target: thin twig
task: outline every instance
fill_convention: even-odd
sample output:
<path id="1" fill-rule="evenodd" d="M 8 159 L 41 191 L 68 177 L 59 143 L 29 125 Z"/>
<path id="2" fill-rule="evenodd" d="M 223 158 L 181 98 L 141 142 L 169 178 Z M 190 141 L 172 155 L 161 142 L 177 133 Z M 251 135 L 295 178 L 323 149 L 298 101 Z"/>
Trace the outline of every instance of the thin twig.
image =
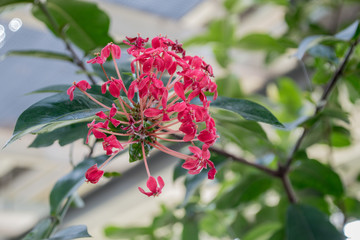
<path id="1" fill-rule="evenodd" d="M 38 5 L 40 9 L 45 15 L 54 29 L 55 31 L 60 37 L 63 41 L 66 47 L 66 48 L 70 53 L 73 59 L 73 62 L 80 68 L 85 72 L 89 80 L 92 84 L 96 84 L 96 82 L 93 78 L 88 72 L 87 74 L 87 70 L 83 63 L 77 55 L 76 53 L 68 41 L 65 34 L 64 33 L 53 17 L 48 10 L 45 4 L 43 3 L 39 0 L 35 1 L 34 0 L 34 4 Z"/>

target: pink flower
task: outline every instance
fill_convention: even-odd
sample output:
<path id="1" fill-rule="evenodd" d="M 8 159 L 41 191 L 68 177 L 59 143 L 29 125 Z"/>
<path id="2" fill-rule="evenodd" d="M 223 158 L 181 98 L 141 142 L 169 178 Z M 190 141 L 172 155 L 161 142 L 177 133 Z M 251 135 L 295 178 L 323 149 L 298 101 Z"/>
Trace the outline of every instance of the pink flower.
<path id="1" fill-rule="evenodd" d="M 85 174 L 86 182 L 89 182 L 95 184 L 99 181 L 102 176 L 103 176 L 104 172 L 103 170 L 99 170 L 97 167 L 97 164 L 95 164 L 87 170 Z"/>
<path id="2" fill-rule="evenodd" d="M 198 56 L 186 56 L 181 44 L 162 36 L 157 36 L 151 40 L 151 45 L 145 45 L 149 39 L 138 36 L 134 38 L 127 37 L 124 43 L 130 47 L 126 51 L 133 57 L 130 66 L 134 78 L 129 87 L 125 87 L 116 60 L 122 56 L 120 47 L 112 43 L 105 46 L 95 58 L 89 60 L 88 63 L 104 64 L 110 56 L 112 59 L 118 80 L 109 76 L 103 68 L 107 81 L 101 85 L 101 94 L 109 93 L 116 98 L 113 103 L 103 103 L 85 91 L 91 87 L 87 82 L 82 81 L 70 87 L 67 92 L 72 100 L 74 91 L 77 87 L 96 104 L 110 111 L 109 113 L 99 112 L 95 115 L 100 118 L 99 122 L 92 121 L 88 126 L 89 130 L 86 141 L 87 144 L 89 137 L 92 133 L 96 139 L 102 141 L 103 149 L 109 157 L 103 165 L 105 166 L 112 159 L 127 145 L 137 144 L 137 154 L 131 153 L 133 160 L 143 160 L 148 178 L 147 182 L 148 192 L 139 187 L 139 191 L 148 196 L 159 196 L 164 186 L 164 182 L 161 177 L 155 178 L 151 176 L 146 157 L 151 149 L 155 148 L 174 157 L 186 160 L 182 166 L 188 170 L 189 174 L 198 174 L 205 168 L 209 168 L 208 179 L 214 179 L 216 172 L 215 166 L 210 159 L 209 147 L 214 144 L 218 137 L 216 133 L 215 121 L 211 118 L 209 109 L 211 101 L 207 100 L 209 92 L 216 100 L 217 92 L 217 86 L 213 79 L 213 68 Z M 190 156 L 172 149 L 161 142 L 189 142 L 192 155 Z M 102 175 L 103 171 L 94 166 L 88 170 L 86 176 L 89 182 L 97 182 Z M 201 104 L 197 105 L 190 103 L 195 98 L 199 99 Z M 174 134 L 181 137 L 177 140 L 167 135 Z M 202 147 L 194 147 L 197 142 Z"/>
<path id="3" fill-rule="evenodd" d="M 73 93 L 76 88 L 78 88 L 83 91 L 87 91 L 86 90 L 91 88 L 90 84 L 85 80 L 83 80 L 77 83 L 75 82 L 74 81 L 73 86 L 72 86 L 67 90 L 67 94 L 69 95 L 71 101 L 72 101 L 74 97 Z"/>
<path id="4" fill-rule="evenodd" d="M 117 79 L 111 78 L 112 79 L 108 81 L 103 84 L 101 88 L 103 94 L 107 93 L 106 92 L 106 88 L 108 84 L 109 86 L 109 91 L 112 96 L 116 97 L 116 98 L 120 96 L 120 91 L 125 88 L 122 80 L 121 79 Z"/>
<path id="5" fill-rule="evenodd" d="M 113 148 L 116 148 L 120 150 L 124 149 L 120 142 L 117 139 L 114 135 L 110 135 L 109 137 L 104 138 L 104 142 L 101 144 L 103 144 L 103 148 L 106 152 L 107 155 L 109 155 L 113 154 Z"/>
<path id="6" fill-rule="evenodd" d="M 96 64 L 105 64 L 103 63 L 107 60 L 101 56 L 98 55 L 92 59 L 88 60 L 87 63 Z"/>
<path id="7" fill-rule="evenodd" d="M 101 57 L 105 59 L 107 59 L 110 55 L 110 54 L 116 59 L 120 59 L 121 55 L 121 50 L 119 46 L 112 43 L 109 43 L 108 45 L 104 47 L 101 51 Z"/>
<path id="8" fill-rule="evenodd" d="M 209 160 L 210 156 L 210 152 L 207 145 L 203 145 L 202 150 L 199 148 L 194 146 L 190 146 L 189 149 L 192 153 L 194 153 L 193 157 L 187 159 L 183 165 L 182 166 L 183 168 L 188 170 L 189 174 L 197 174 L 201 172 L 203 168 L 207 168 L 209 165 L 211 169 L 208 173 L 208 179 L 214 179 L 215 173 L 216 175 L 216 170 L 214 165 L 212 161 Z"/>
<path id="9" fill-rule="evenodd" d="M 146 192 L 140 187 L 138 187 L 139 191 L 144 194 L 148 196 L 148 197 L 153 196 L 157 196 L 161 193 L 164 186 L 165 185 L 163 180 L 160 175 L 159 177 L 158 175 L 157 180 L 159 184 L 159 188 L 156 181 L 154 177 L 150 176 L 148 180 L 147 181 L 147 186 L 150 191 L 151 192 Z"/>
<path id="10" fill-rule="evenodd" d="M 98 130 L 98 128 L 108 128 L 108 122 L 103 123 L 101 122 L 95 124 L 95 120 L 92 121 L 92 122 L 87 125 L 89 129 L 86 141 L 86 144 L 88 144 L 89 137 L 92 132 L 96 138 L 99 139 L 103 139 L 107 137 L 108 136 L 104 133 Z"/>
<path id="11" fill-rule="evenodd" d="M 112 118 L 116 115 L 117 109 L 114 103 L 113 103 L 108 116 L 102 111 L 101 111 L 95 114 L 99 117 L 99 118 L 104 119 L 111 122 L 116 128 L 120 123 L 120 121 L 116 119 Z"/>

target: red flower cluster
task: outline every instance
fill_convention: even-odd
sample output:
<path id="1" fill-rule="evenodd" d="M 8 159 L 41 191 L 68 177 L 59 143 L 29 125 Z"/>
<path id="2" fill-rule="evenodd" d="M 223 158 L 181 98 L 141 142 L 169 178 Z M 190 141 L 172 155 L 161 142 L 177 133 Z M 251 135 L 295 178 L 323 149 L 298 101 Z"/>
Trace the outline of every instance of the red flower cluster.
<path id="1" fill-rule="evenodd" d="M 165 183 L 161 177 L 157 177 L 158 185 L 155 178 L 151 176 L 148 166 L 146 156 L 150 148 L 155 148 L 171 155 L 185 160 L 183 167 L 191 174 L 198 174 L 205 168 L 209 167 L 208 178 L 213 180 L 217 170 L 210 158 L 209 147 L 213 145 L 218 137 L 216 133 L 215 123 L 209 112 L 210 101 L 206 98 L 206 93 L 212 93 L 214 101 L 217 96 L 217 85 L 212 81 L 213 73 L 212 67 L 201 58 L 197 56 L 187 56 L 181 44 L 164 37 L 156 37 L 151 40 L 151 47 L 144 47 L 149 39 L 139 37 L 129 38 L 123 42 L 129 46 L 127 52 L 132 56 L 131 69 L 136 78 L 131 83 L 128 89 L 125 87 L 115 60 L 120 58 L 121 50 L 119 46 L 109 43 L 95 58 L 88 61 L 88 63 L 104 65 L 103 64 L 111 54 L 117 74 L 117 77 L 109 77 L 103 68 L 107 81 L 100 87 L 104 95 L 107 91 L 118 100 L 111 107 L 102 104 L 85 91 L 91 86 L 84 80 L 74 84 L 68 91 L 71 101 L 73 97 L 73 92 L 77 88 L 98 104 L 108 110 L 108 113 L 100 112 L 95 115 L 103 121 L 96 123 L 94 119 L 88 126 L 89 130 L 87 142 L 91 133 L 98 139 L 103 139 L 103 148 L 110 157 L 99 169 L 95 166 L 91 167 L 86 174 L 87 181 L 95 184 L 101 178 L 103 171 L 101 169 L 127 145 L 136 144 L 141 147 L 141 157 L 144 161 L 148 177 L 147 186 L 151 192 L 145 192 L 141 187 L 139 191 L 148 196 L 156 196 L 160 194 Z M 163 145 L 162 141 L 179 142 L 188 142 L 192 145 L 188 148 L 193 155 L 187 155 L 173 150 Z M 127 136 L 129 141 L 121 143 L 116 138 L 120 136 Z M 203 105 L 196 105 L 191 102 L 197 96 Z M 196 141 L 202 143 L 201 149 L 195 146 Z M 182 139 L 173 139 L 168 135 L 176 135 Z"/>

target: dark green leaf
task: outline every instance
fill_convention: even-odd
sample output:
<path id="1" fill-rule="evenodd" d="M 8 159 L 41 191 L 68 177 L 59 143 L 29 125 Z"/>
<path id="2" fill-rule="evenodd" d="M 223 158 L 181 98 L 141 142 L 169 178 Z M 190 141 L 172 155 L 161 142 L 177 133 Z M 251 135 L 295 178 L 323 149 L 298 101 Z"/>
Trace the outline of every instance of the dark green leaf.
<path id="1" fill-rule="evenodd" d="M 71 62 L 73 62 L 73 59 L 69 56 L 61 53 L 53 52 L 38 50 L 26 50 L 20 51 L 10 51 L 6 53 L 6 56 L 22 56 L 35 57 L 52 59 L 57 60 L 61 60 Z"/>
<path id="2" fill-rule="evenodd" d="M 139 160 L 143 160 L 143 157 L 142 146 L 141 142 L 137 142 L 139 143 L 134 143 L 129 146 L 129 162 L 134 162 Z M 146 143 L 144 143 L 145 156 L 147 156 L 153 147 Z"/>
<path id="3" fill-rule="evenodd" d="M 54 142 L 58 140 L 60 146 L 64 146 L 73 142 L 79 139 L 85 139 L 89 130 L 86 125 L 88 123 L 80 122 L 56 129 L 55 130 L 48 133 L 46 133 L 38 134 L 35 139 L 35 140 L 28 146 L 33 148 L 46 147 L 52 145 Z"/>
<path id="4" fill-rule="evenodd" d="M 327 46 L 320 44 L 309 49 L 308 53 L 312 56 L 314 57 L 318 57 L 326 59 L 328 61 L 335 63 L 335 64 L 338 63 L 338 59 L 337 57 L 334 49 L 328 46 Z"/>
<path id="5" fill-rule="evenodd" d="M 233 222 L 231 223 L 230 228 L 231 229 L 230 234 L 232 234 L 232 237 L 235 238 L 241 236 L 243 236 L 247 230 L 249 226 L 249 222 L 247 220 L 243 215 L 242 212 L 238 212 Z"/>
<path id="6" fill-rule="evenodd" d="M 73 101 L 69 101 L 69 96 L 65 93 L 58 93 L 58 94 L 45 98 L 34 104 L 24 111 L 17 120 L 13 135 L 9 141 L 7 142 L 5 146 L 27 134 L 35 132 L 40 133 L 49 132 L 61 127 L 76 123 L 90 121 L 92 120 L 97 112 L 106 110 L 95 103 L 83 94 L 79 95 L 76 92 Z M 93 95 L 97 100 L 110 107 L 113 101 L 100 95 Z"/>
<path id="7" fill-rule="evenodd" d="M 306 189 L 297 191 L 299 197 L 299 201 L 303 204 L 317 208 L 320 211 L 327 215 L 331 215 L 330 208 L 328 201 L 326 200 L 326 196 L 324 196 L 324 194 L 316 190 L 310 189 Z"/>
<path id="8" fill-rule="evenodd" d="M 268 222 L 256 225 L 256 226 L 246 233 L 242 240 L 268 240 L 271 235 L 282 227 L 282 224 L 278 222 L 274 221 L 272 222 Z"/>
<path id="9" fill-rule="evenodd" d="M 342 240 L 343 237 L 337 230 L 329 221 L 326 215 L 322 213 L 315 208 L 309 206 L 303 205 L 291 205 L 288 209 L 287 215 L 286 228 L 286 240 Z"/>
<path id="10" fill-rule="evenodd" d="M 88 52 L 98 47 L 103 47 L 108 43 L 112 41 L 108 34 L 110 22 L 108 15 L 98 7 L 95 3 L 76 0 L 67 1 L 59 0 L 47 0 L 44 4 L 53 18 L 54 18 L 58 26 L 65 29 L 65 35 L 78 47 L 86 52 Z M 55 35 L 59 36 L 59 29 L 54 29 L 51 23 L 44 13 L 40 9 L 38 6 L 34 6 L 32 12 L 35 17 L 46 24 L 48 28 L 52 30 Z"/>
<path id="11" fill-rule="evenodd" d="M 199 238 L 199 230 L 198 223 L 195 221 L 190 221 L 188 220 L 183 223 L 182 240 L 198 240 Z"/>
<path id="12" fill-rule="evenodd" d="M 77 225 L 75 226 L 71 226 L 61 230 L 56 233 L 50 238 L 47 240 L 70 240 L 79 238 L 92 237 L 89 234 L 85 225 Z"/>
<path id="13" fill-rule="evenodd" d="M 330 167 L 323 164 L 316 160 L 308 159 L 309 160 L 299 161 L 297 165 L 295 165 L 293 169 L 290 173 L 290 177 L 291 181 L 294 186 L 299 189 L 304 189 L 309 188 L 314 189 L 324 194 L 328 194 L 337 197 L 341 197 L 344 193 L 343 185 L 340 178 L 338 174 L 331 169 Z"/>
<path id="14" fill-rule="evenodd" d="M 211 103 L 211 108 L 216 108 L 223 109 L 234 112 L 241 115 L 244 119 L 254 121 L 267 123 L 279 127 L 284 127 L 272 113 L 264 107 L 254 102 L 248 100 L 223 97 L 218 97 L 217 100 Z"/>
<path id="15" fill-rule="evenodd" d="M 147 236 L 151 236 L 153 234 L 152 230 L 153 231 L 151 227 L 123 227 L 125 228 L 113 226 L 109 226 L 105 228 L 104 232 L 106 237 L 116 239 L 133 239 L 133 238 L 145 235 Z"/>
<path id="16" fill-rule="evenodd" d="M 49 217 L 47 217 L 36 224 L 36 226 L 21 240 L 35 240 L 44 239 L 52 223 L 52 219 Z"/>
<path id="17" fill-rule="evenodd" d="M 341 126 L 333 126 L 331 134 L 331 145 L 335 147 L 347 147 L 351 145 L 351 134 L 349 130 Z"/>
<path id="18" fill-rule="evenodd" d="M 336 38 L 346 41 L 348 41 L 354 38 L 359 32 L 360 31 L 359 20 L 357 20 L 345 29 L 335 35 Z"/>
<path id="19" fill-rule="evenodd" d="M 86 159 L 79 164 L 69 173 L 57 181 L 50 194 L 50 209 L 52 215 L 57 215 L 62 205 L 63 201 L 78 189 L 85 181 L 85 174 L 88 169 L 95 164 L 101 165 L 107 158 L 107 156 L 99 156 L 101 157 Z"/>
<path id="20" fill-rule="evenodd" d="M 216 201 L 216 205 L 218 209 L 222 209 L 233 208 L 243 203 L 247 203 L 256 199 L 264 193 L 270 188 L 272 184 L 272 179 L 265 175 L 257 175 L 253 174 L 253 175 L 248 176 L 235 185 L 234 187 L 224 194 L 220 196 L 220 198 Z"/>
<path id="21" fill-rule="evenodd" d="M 33 3 L 33 0 L 3 0 L 1 1 L 0 2 L 0 7 L 4 7 L 5 6 L 14 4 L 27 3 Z"/>
<path id="22" fill-rule="evenodd" d="M 267 139 L 267 136 L 265 132 L 262 127 L 258 123 L 253 121 L 243 120 L 242 117 L 237 114 L 236 113 L 225 110 L 225 111 L 220 109 L 217 111 L 213 111 L 211 116 L 212 116 L 217 123 L 225 127 L 225 128 L 229 125 L 236 125 L 236 126 L 241 128 L 250 133 L 255 134 L 259 137 L 264 138 L 262 139 Z M 237 136 L 241 138 L 243 136 Z"/>
<path id="23" fill-rule="evenodd" d="M 121 175 L 121 173 L 117 172 L 105 172 L 103 176 L 107 178 L 118 177 L 122 176 Z"/>
<path id="24" fill-rule="evenodd" d="M 284 240 L 285 238 L 285 230 L 286 229 L 282 228 L 278 230 L 268 239 L 266 240 Z"/>

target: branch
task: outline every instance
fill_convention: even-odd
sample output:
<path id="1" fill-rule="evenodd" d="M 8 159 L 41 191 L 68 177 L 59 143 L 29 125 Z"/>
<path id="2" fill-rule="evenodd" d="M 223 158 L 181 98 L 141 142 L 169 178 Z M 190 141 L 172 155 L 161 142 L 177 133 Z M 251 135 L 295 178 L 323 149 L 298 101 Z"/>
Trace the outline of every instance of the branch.
<path id="1" fill-rule="evenodd" d="M 360 38 L 358 39 L 352 43 L 346 55 L 334 74 L 326 86 L 324 91 L 318 103 L 314 113 L 312 116 L 313 117 L 323 110 L 326 105 L 328 98 L 335 86 L 338 81 L 342 75 L 345 68 L 355 48 L 359 42 Z M 293 160 L 295 154 L 299 148 L 306 135 L 308 134 L 309 130 L 308 128 L 304 128 L 304 129 L 301 135 L 295 144 L 289 156 L 288 157 L 284 166 L 288 170 Z"/>
<path id="2" fill-rule="evenodd" d="M 65 44 L 66 48 L 70 53 L 72 57 L 74 63 L 81 69 L 85 72 L 89 80 L 92 84 L 96 84 L 96 82 L 93 78 L 88 72 L 87 74 L 87 70 L 83 63 L 77 55 L 76 53 L 68 41 L 63 31 L 59 26 L 56 21 L 50 13 L 44 3 L 43 4 L 41 0 L 34 0 L 34 4 L 38 5 L 41 10 L 45 15 L 54 29 L 63 41 Z"/>
<path id="3" fill-rule="evenodd" d="M 232 159 L 236 162 L 242 163 L 249 166 L 253 167 L 266 173 L 269 175 L 276 177 L 279 177 L 279 172 L 275 170 L 273 170 L 265 166 L 255 163 L 249 161 L 243 158 L 239 157 L 236 156 L 221 149 L 215 147 L 211 147 L 208 149 L 216 153 Z"/>

